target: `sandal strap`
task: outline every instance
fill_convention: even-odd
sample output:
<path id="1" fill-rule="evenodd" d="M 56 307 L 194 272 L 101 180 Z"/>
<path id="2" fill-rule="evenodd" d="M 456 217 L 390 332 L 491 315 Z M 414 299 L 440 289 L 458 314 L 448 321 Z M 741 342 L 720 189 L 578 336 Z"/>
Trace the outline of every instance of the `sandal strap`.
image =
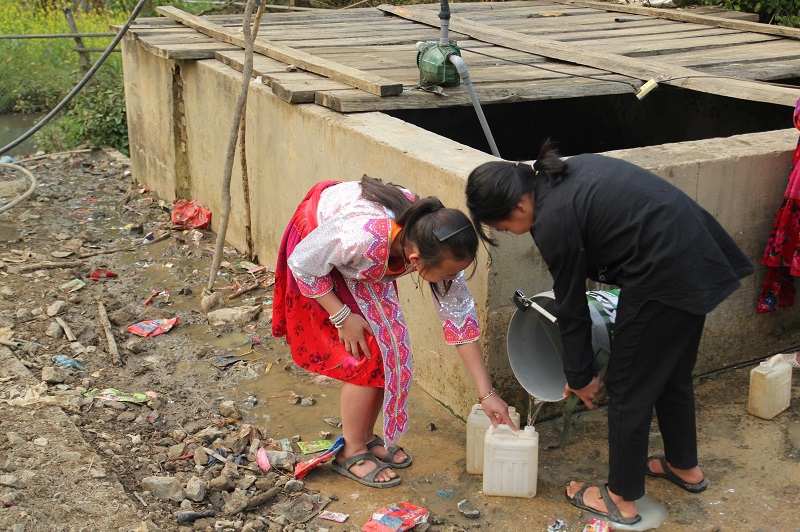
<path id="1" fill-rule="evenodd" d="M 618 508 L 609 494 L 607 490 L 607 484 L 597 484 L 599 491 L 601 497 L 605 503 L 608 515 L 615 521 L 622 522 L 627 519 L 623 516 Z"/>
<path id="2" fill-rule="evenodd" d="M 375 436 L 374 439 L 366 443 L 366 446 L 368 450 L 370 450 L 375 447 L 378 446 L 385 446 L 385 443 L 383 439 L 378 436 Z"/>
<path id="3" fill-rule="evenodd" d="M 340 467 L 349 471 L 350 468 L 360 462 L 369 461 L 376 463 L 376 465 L 380 465 L 380 463 L 372 453 L 368 452 L 355 455 L 345 459 L 338 463 Z"/>

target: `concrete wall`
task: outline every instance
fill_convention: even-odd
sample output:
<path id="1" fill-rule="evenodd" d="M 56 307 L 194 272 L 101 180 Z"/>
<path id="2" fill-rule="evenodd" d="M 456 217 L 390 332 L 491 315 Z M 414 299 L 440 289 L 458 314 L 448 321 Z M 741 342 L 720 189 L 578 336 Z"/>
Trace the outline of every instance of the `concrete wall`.
<path id="1" fill-rule="evenodd" d="M 246 115 L 246 155 L 255 250 L 262 264 L 274 263 L 280 237 L 297 203 L 314 183 L 321 179 L 358 180 L 363 173 L 407 186 L 422 196 L 436 195 L 448 206 L 464 208 L 463 189 L 469 170 L 493 157 L 380 113 L 340 114 L 313 104 L 291 105 L 275 97 L 267 86 L 251 82 Z M 134 177 L 171 201 L 176 196 L 203 201 L 219 220 L 223 167 L 241 75 L 216 61 L 178 62 L 156 57 L 142 49 L 132 37 L 123 40 L 123 57 Z M 785 186 L 797 131 L 791 130 L 614 152 L 609 154 L 635 162 L 673 181 L 715 215 L 757 264 Z M 471 283 L 485 334 L 482 341 L 496 384 L 508 401 L 523 410 L 528 402 L 507 364 L 505 330 L 513 310 L 509 297 L 518 287 L 531 295 L 551 288 L 550 277 L 530 238 L 500 235 L 502 254 L 493 251 L 492 262 L 483 251 Z M 773 353 L 800 342 L 800 312 L 796 307 L 768 315 L 755 315 L 755 303 L 764 272 L 762 268 L 745 282 L 745 286 L 710 315 L 697 370 L 704 372 Z M 417 290 L 405 279 L 399 285 L 412 337 L 416 383 L 462 418 L 475 400 L 475 390 L 454 349 L 445 346 L 428 291 Z M 246 219 L 242 194 L 240 162 L 237 155 L 233 173 L 231 218 L 227 233 L 229 244 L 243 250 Z"/>

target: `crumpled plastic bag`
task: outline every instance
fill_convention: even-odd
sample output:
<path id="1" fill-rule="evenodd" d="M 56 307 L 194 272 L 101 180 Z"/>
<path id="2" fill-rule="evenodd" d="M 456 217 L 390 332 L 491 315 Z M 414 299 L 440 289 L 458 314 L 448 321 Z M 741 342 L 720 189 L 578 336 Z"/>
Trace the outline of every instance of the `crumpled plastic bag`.
<path id="1" fill-rule="evenodd" d="M 188 201 L 186 200 L 179 200 L 174 204 L 171 216 L 171 222 L 179 225 L 187 229 L 202 229 L 207 227 L 210 223 L 212 213 L 197 200 Z"/>
<path id="2" fill-rule="evenodd" d="M 178 323 L 179 319 L 177 318 L 173 318 L 169 319 L 162 319 L 148 320 L 127 326 L 128 331 L 139 336 L 146 337 L 154 336 L 168 332 L 172 327 Z"/>
<path id="3" fill-rule="evenodd" d="M 27 390 L 23 396 L 12 398 L 14 399 L 2 399 L 1 401 L 13 406 L 26 407 L 36 407 L 45 405 L 60 406 L 64 406 L 68 404 L 67 400 L 59 396 L 43 395 L 48 389 L 46 382 L 41 382 L 37 385 L 33 386 Z"/>

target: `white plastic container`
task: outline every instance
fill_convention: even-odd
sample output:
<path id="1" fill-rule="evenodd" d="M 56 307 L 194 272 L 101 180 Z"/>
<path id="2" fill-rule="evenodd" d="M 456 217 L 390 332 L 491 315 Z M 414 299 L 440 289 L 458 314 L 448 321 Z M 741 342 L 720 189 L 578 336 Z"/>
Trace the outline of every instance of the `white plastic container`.
<path id="1" fill-rule="evenodd" d="M 477 474 L 483 474 L 484 440 L 487 429 L 491 426 L 490 420 L 483 410 L 481 404 L 475 404 L 472 408 L 471 412 L 467 420 L 467 431 L 466 442 L 467 448 L 466 469 L 468 473 Z M 516 427 L 520 428 L 520 415 L 516 411 L 514 407 L 509 406 L 509 416 Z"/>
<path id="2" fill-rule="evenodd" d="M 484 446 L 483 483 L 483 491 L 485 495 L 532 498 L 536 495 L 538 471 L 538 434 L 533 426 L 527 426 L 522 430 L 514 431 L 506 425 L 500 424 L 497 429 L 490 426 L 486 432 Z"/>
<path id="3" fill-rule="evenodd" d="M 792 370 L 791 365 L 784 360 L 781 354 L 772 357 L 768 360 L 762 362 L 750 371 L 750 384 L 748 402 L 748 412 L 753 415 L 767 420 L 771 419 L 789 407 L 791 396 L 791 382 Z"/>

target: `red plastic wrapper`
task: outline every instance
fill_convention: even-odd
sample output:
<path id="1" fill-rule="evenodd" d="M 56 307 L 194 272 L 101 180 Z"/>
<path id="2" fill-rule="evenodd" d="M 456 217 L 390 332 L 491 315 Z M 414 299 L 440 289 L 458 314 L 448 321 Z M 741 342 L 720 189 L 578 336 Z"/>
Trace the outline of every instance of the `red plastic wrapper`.
<path id="1" fill-rule="evenodd" d="M 131 325 L 127 327 L 128 331 L 139 336 L 146 337 L 154 336 L 168 332 L 172 327 L 178 323 L 178 318 L 173 318 L 171 319 L 162 319 L 148 320 Z"/>
<path id="2" fill-rule="evenodd" d="M 171 216 L 171 222 L 188 229 L 202 229 L 207 227 L 210 223 L 212 213 L 197 200 L 188 201 L 186 200 L 179 200 L 174 204 Z"/>
<path id="3" fill-rule="evenodd" d="M 400 502 L 395 505 L 391 505 L 378 511 L 373 514 L 371 519 L 361 528 L 365 532 L 400 532 L 412 529 L 417 525 L 421 523 L 427 522 L 429 512 L 426 508 L 420 507 L 407 502 Z"/>
<path id="4" fill-rule="evenodd" d="M 584 527 L 583 532 L 609 532 L 613 530 L 613 528 L 608 522 L 601 520 L 597 519 L 593 519 Z"/>
<path id="5" fill-rule="evenodd" d="M 115 273 L 106 269 L 97 269 L 92 271 L 89 278 L 97 280 L 115 278 L 119 276 Z"/>

